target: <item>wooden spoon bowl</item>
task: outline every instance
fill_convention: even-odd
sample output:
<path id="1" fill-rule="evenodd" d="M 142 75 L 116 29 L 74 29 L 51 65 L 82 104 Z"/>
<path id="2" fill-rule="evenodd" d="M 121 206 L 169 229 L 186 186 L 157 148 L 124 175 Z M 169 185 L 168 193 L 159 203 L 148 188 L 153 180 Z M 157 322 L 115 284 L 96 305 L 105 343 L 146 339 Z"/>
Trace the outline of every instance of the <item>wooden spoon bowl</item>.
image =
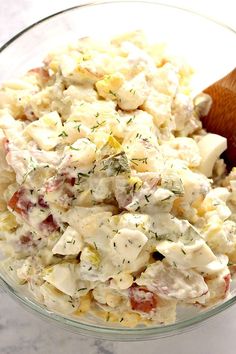
<path id="1" fill-rule="evenodd" d="M 225 161 L 229 168 L 236 166 L 236 69 L 235 69 L 223 78 L 203 91 L 211 96 L 213 101 L 212 106 L 207 116 L 201 118 L 204 128 L 209 132 L 221 135 L 227 138 L 227 144 L 228 146 L 226 151 L 224 154 Z"/>

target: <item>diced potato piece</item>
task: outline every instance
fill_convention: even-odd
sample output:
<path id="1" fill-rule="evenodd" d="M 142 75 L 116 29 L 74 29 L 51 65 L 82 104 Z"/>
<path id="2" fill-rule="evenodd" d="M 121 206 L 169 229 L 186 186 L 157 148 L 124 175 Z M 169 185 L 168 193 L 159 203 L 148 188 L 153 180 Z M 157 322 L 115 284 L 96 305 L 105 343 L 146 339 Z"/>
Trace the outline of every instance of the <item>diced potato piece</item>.
<path id="1" fill-rule="evenodd" d="M 208 300 L 207 305 L 211 305 L 222 299 L 224 299 L 227 295 L 229 291 L 230 287 L 231 277 L 228 269 L 226 267 L 226 269 L 217 274 L 217 275 L 206 278 L 206 282 L 208 287 L 210 296 Z"/>
<path id="2" fill-rule="evenodd" d="M 222 221 L 218 219 L 218 222 L 216 222 L 210 221 L 206 228 L 206 230 L 204 234 L 207 242 L 208 242 L 209 246 L 215 251 L 213 252 L 230 254 L 236 251 L 236 224 L 235 222 L 231 220 L 227 220 L 223 222 Z"/>
<path id="3" fill-rule="evenodd" d="M 86 263 L 91 265 L 96 268 L 98 268 L 101 261 L 100 256 L 96 249 L 95 249 L 90 246 L 89 247 L 85 247 L 82 252 L 80 258 L 82 263 Z"/>
<path id="4" fill-rule="evenodd" d="M 156 73 L 153 77 L 152 80 L 152 84 L 155 89 L 158 92 L 168 96 L 172 98 L 175 97 L 176 93 L 179 83 L 179 77 L 178 68 L 174 65 L 170 63 L 166 63 L 165 65 L 160 68 L 158 68 Z"/>
<path id="5" fill-rule="evenodd" d="M 152 291 L 163 298 L 169 299 L 170 298 L 180 300 L 189 300 L 197 298 L 202 297 L 208 292 L 208 288 L 205 282 L 203 277 L 195 271 L 190 269 L 186 270 L 184 269 L 180 269 L 163 264 L 163 262 L 156 262 L 150 265 L 149 265 L 145 272 L 141 274 L 140 278 L 136 279 L 136 283 L 141 286 L 143 285 L 147 287 L 151 291 Z"/>
<path id="6" fill-rule="evenodd" d="M 142 72 L 134 77 L 134 78 L 128 81 L 127 81 L 121 86 L 117 92 L 117 102 L 119 107 L 124 110 L 134 110 L 143 105 L 143 104 L 148 96 L 149 92 L 149 88 L 147 84 L 146 78 L 144 73 Z"/>
<path id="7" fill-rule="evenodd" d="M 70 85 L 63 93 L 66 102 L 71 102 L 73 103 L 79 100 L 79 101 L 83 102 L 91 102 L 89 103 L 95 102 L 98 98 L 96 90 L 94 89 L 92 85 Z"/>
<path id="8" fill-rule="evenodd" d="M 96 125 L 97 127 L 101 126 L 101 123 L 112 118 L 109 117 L 119 117 L 115 109 L 115 103 L 111 101 L 96 101 L 95 103 L 85 102 L 81 102 L 80 104 L 76 104 L 71 107 L 71 113 L 67 121 L 71 121 L 83 123 L 85 126 L 95 129 Z M 103 124 L 102 126 L 104 126 L 104 122 Z"/>
<path id="9" fill-rule="evenodd" d="M 53 286 L 46 282 L 40 286 L 40 292 L 42 293 L 45 305 L 50 309 L 56 311 L 58 311 L 64 314 L 70 314 L 74 312 L 78 307 L 79 305 L 79 301 L 77 300 L 75 301 L 71 300 L 71 297 L 59 291 Z"/>
<path id="10" fill-rule="evenodd" d="M 82 315 L 86 313 L 90 310 L 92 299 L 90 294 L 86 294 L 85 296 L 80 296 L 82 297 L 78 300 L 80 300 L 80 304 L 78 309 L 73 313 L 73 315 L 77 315 L 78 316 Z"/>
<path id="11" fill-rule="evenodd" d="M 80 166 L 89 165 L 95 160 L 96 154 L 96 145 L 91 142 L 87 138 L 78 139 L 78 140 L 68 147 L 65 148 L 65 155 L 61 164 L 60 167 L 75 166 L 79 164 Z"/>
<path id="12" fill-rule="evenodd" d="M 128 139 L 123 142 L 123 146 L 126 153 L 130 161 L 131 167 L 139 172 L 148 172 L 155 171 L 160 168 L 161 164 L 161 159 L 162 157 L 159 149 L 156 145 L 158 141 L 152 143 L 153 135 L 149 130 L 149 135 L 143 127 L 143 134 L 135 133 L 131 133 Z"/>
<path id="13" fill-rule="evenodd" d="M 79 253 L 82 249 L 83 245 L 83 241 L 81 236 L 76 230 L 69 226 L 68 226 L 66 230 L 55 245 L 54 246 L 52 250 L 53 254 L 70 255 L 78 255 Z"/>
<path id="14" fill-rule="evenodd" d="M 77 282 L 79 278 L 79 265 L 74 263 L 64 262 L 66 263 L 60 263 L 46 269 L 43 278 L 45 280 L 59 290 L 64 293 L 70 296 L 72 296 L 75 294 L 78 287 Z"/>
<path id="15" fill-rule="evenodd" d="M 206 276 L 222 273 L 221 272 L 226 270 L 227 268 L 228 263 L 229 259 L 226 255 L 218 255 L 216 259 L 205 266 L 200 266 L 195 269 L 202 274 L 204 273 L 205 277 Z"/>
<path id="16" fill-rule="evenodd" d="M 190 168 L 193 167 L 197 167 L 200 165 L 201 159 L 200 152 L 197 144 L 192 138 L 184 137 L 178 137 L 174 139 L 173 139 L 168 142 L 168 145 L 172 147 L 176 156 L 177 157 L 187 162 L 187 163 Z"/>
<path id="17" fill-rule="evenodd" d="M 9 171 L 10 169 L 7 163 L 6 158 L 7 151 L 6 150 L 6 145 L 7 139 L 2 129 L 0 127 L 0 167 L 1 173 L 3 170 L 7 170 Z M 0 182 L 1 180 L 1 175 L 0 177 Z M 5 180 L 1 181 L 4 182 L 4 181 Z M 0 120 L 1 122 L 1 118 Z"/>
<path id="18" fill-rule="evenodd" d="M 105 178 L 101 177 L 92 177 L 89 179 L 91 194 L 92 192 L 92 198 L 97 202 L 101 202 L 112 197 L 113 196 L 112 183 L 112 178 L 106 177 Z"/>
<path id="19" fill-rule="evenodd" d="M 203 239 L 200 239 L 192 241 L 188 244 L 182 243 L 181 238 L 176 242 L 172 242 L 167 240 L 157 241 L 157 251 L 164 255 L 169 262 L 174 262 L 179 265 L 189 268 L 193 268 L 199 266 L 203 266 L 208 264 L 216 260 L 216 256 L 213 253 L 210 248 Z"/>
<path id="20" fill-rule="evenodd" d="M 47 151 L 51 150 L 61 141 L 59 136 L 62 131 L 62 125 L 60 117 L 57 112 L 52 112 L 47 114 L 46 114 L 36 121 L 29 124 L 25 129 L 24 133 L 32 138 L 38 145 L 42 149 Z"/>
<path id="21" fill-rule="evenodd" d="M 181 132 L 181 135 L 183 135 L 183 132 L 184 129 L 187 125 L 191 119 L 193 115 L 193 105 L 192 98 L 189 96 L 179 92 L 180 93 L 177 93 L 173 101 L 172 106 L 172 113 L 174 116 L 176 128 L 175 127 L 176 130 Z M 184 135 L 188 135 L 186 134 L 184 134 Z"/>
<path id="22" fill-rule="evenodd" d="M 10 114 L 8 110 L 6 110 L 2 109 L 0 112 L 0 128 L 4 130 L 7 129 L 9 129 L 13 127 L 15 128 L 19 128 L 20 123 L 19 121 L 14 119 L 14 117 Z"/>
<path id="23" fill-rule="evenodd" d="M 165 94 L 152 90 L 151 92 L 143 104 L 142 107 L 144 110 L 153 116 L 153 119 L 156 126 L 159 127 L 166 123 L 166 125 L 170 122 L 171 116 L 171 107 L 172 101 L 171 97 Z"/>
<path id="24" fill-rule="evenodd" d="M 0 232 L 8 231 L 12 230 L 17 227 L 18 224 L 17 223 L 14 215 L 8 211 L 4 211 L 4 212 L 0 214 Z"/>
<path id="25" fill-rule="evenodd" d="M 70 145 L 76 142 L 78 139 L 87 137 L 90 133 L 90 129 L 83 124 L 78 122 L 68 122 L 64 123 L 62 132 L 59 135 L 61 139 L 61 143 Z"/>

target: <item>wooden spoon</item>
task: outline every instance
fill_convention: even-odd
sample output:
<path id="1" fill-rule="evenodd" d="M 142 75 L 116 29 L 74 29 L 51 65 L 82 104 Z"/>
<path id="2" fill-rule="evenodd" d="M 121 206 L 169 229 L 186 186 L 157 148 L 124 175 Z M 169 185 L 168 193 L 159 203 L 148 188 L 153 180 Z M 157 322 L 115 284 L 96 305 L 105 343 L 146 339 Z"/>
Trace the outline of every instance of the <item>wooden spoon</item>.
<path id="1" fill-rule="evenodd" d="M 207 116 L 201 118 L 204 128 L 209 132 L 221 135 L 227 138 L 227 144 L 228 146 L 226 151 L 224 154 L 224 158 L 226 163 L 230 168 L 236 166 L 236 68 L 226 76 L 212 85 L 203 91 L 210 95 L 213 101 L 212 106 Z"/>

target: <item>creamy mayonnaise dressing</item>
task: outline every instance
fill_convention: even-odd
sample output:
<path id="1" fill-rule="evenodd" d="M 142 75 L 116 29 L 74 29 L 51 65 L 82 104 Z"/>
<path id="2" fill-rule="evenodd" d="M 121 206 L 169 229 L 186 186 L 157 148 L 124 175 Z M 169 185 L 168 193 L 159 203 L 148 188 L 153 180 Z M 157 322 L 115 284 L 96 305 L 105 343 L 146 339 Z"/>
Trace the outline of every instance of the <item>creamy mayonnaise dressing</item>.
<path id="1" fill-rule="evenodd" d="M 235 169 L 226 177 L 225 166 L 219 155 L 227 148 L 226 138 L 203 131 L 199 118 L 210 109 L 211 99 L 206 93 L 193 97 L 190 84 L 192 71 L 188 65 L 168 55 L 164 45 L 150 45 L 140 31 L 113 38 L 110 43 L 99 43 L 89 38 L 84 38 L 62 50 L 49 53 L 42 67 L 30 70 L 24 77 L 4 83 L 0 91 L 0 228 L 1 248 L 7 256 L 2 264 L 17 283 L 26 284 L 36 299 L 51 310 L 75 316 L 91 313 L 107 321 L 130 327 L 140 324 L 170 323 L 175 321 L 177 304 L 200 304 L 207 307 L 228 296 L 230 285 L 230 267 L 236 263 L 236 173 Z"/>

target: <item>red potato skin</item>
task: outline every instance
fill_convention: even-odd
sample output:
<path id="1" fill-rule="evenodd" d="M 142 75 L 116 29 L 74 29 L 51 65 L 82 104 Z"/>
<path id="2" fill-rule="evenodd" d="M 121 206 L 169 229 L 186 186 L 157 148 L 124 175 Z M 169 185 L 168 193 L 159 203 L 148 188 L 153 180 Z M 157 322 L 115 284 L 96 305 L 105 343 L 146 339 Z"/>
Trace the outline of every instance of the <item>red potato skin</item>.
<path id="1" fill-rule="evenodd" d="M 4 138 L 3 141 L 3 145 L 5 153 L 6 154 L 10 152 L 9 144 L 9 140 L 6 138 Z"/>
<path id="2" fill-rule="evenodd" d="M 65 181 L 67 183 L 73 187 L 75 185 L 76 179 L 75 177 L 67 177 Z"/>
<path id="3" fill-rule="evenodd" d="M 46 209 L 50 208 L 49 207 L 47 203 L 45 201 L 43 196 L 41 195 L 39 195 L 38 200 L 38 204 L 41 208 Z"/>
<path id="4" fill-rule="evenodd" d="M 134 310 L 146 313 L 150 313 L 153 310 L 155 310 L 158 304 L 158 300 L 156 295 L 152 292 L 143 287 L 138 287 L 140 286 L 133 285 L 129 290 L 129 296 L 131 307 Z M 143 293 L 143 292 L 149 295 L 149 298 L 147 299 L 142 298 L 141 294 Z"/>
<path id="5" fill-rule="evenodd" d="M 229 291 L 230 287 L 231 275 L 229 274 L 225 276 L 224 275 L 225 287 L 225 294 Z"/>
<path id="6" fill-rule="evenodd" d="M 55 191 L 59 189 L 61 186 L 63 182 L 63 179 L 58 177 L 59 178 L 55 178 L 46 182 L 45 186 L 46 190 L 46 193 L 50 193 Z"/>
<path id="7" fill-rule="evenodd" d="M 29 209 L 31 209 L 34 205 L 33 203 L 26 198 L 25 198 L 23 189 L 19 189 L 21 190 L 16 191 L 13 195 L 8 202 L 8 207 L 22 216 L 25 217 L 28 215 Z"/>
<path id="8" fill-rule="evenodd" d="M 21 246 L 30 247 L 30 246 L 34 246 L 34 242 L 32 233 L 31 232 L 27 232 L 26 234 L 20 236 L 19 241 Z"/>
<path id="9" fill-rule="evenodd" d="M 55 220 L 54 219 L 52 214 L 50 214 L 45 220 L 40 223 L 39 227 L 41 231 L 46 231 L 50 233 L 58 230 L 59 228 L 59 227 Z"/>
<path id="10" fill-rule="evenodd" d="M 33 68 L 28 71 L 28 73 L 35 73 L 39 75 L 42 79 L 42 80 L 47 81 L 50 77 L 48 72 L 45 68 L 41 67 L 35 67 L 37 68 Z"/>
<path id="11" fill-rule="evenodd" d="M 68 184 L 73 187 L 75 185 L 76 179 L 75 177 L 71 177 L 66 175 L 62 175 L 58 176 L 53 179 L 48 181 L 45 186 L 46 190 L 46 193 L 50 193 L 55 191 L 59 189 L 64 183 Z"/>
<path id="12" fill-rule="evenodd" d="M 31 209 L 37 205 L 33 204 L 30 200 L 29 201 L 25 195 L 25 190 L 23 189 L 19 189 L 21 190 L 16 191 L 13 195 L 8 202 L 8 207 L 20 215 L 24 218 L 27 218 L 30 210 Z M 52 214 L 49 214 L 46 219 L 42 221 L 39 225 L 39 229 L 43 232 L 50 233 L 58 230 L 59 226 L 55 220 Z M 39 196 L 38 203 L 38 205 L 42 208 L 47 209 L 48 207 L 42 196 Z M 28 237 L 24 239 L 23 238 L 23 243 L 29 242 L 28 241 Z"/>

